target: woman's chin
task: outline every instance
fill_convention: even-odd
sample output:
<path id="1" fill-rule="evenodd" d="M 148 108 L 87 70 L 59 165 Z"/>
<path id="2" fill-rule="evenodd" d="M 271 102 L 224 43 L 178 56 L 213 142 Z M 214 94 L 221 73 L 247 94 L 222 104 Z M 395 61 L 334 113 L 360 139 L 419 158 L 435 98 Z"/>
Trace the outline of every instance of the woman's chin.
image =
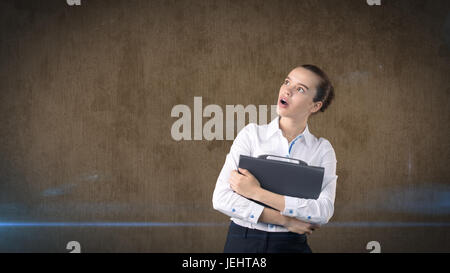
<path id="1" fill-rule="evenodd" d="M 286 109 L 280 108 L 282 107 L 277 106 L 277 111 L 276 111 L 277 113 L 280 117 L 287 116 L 288 113 L 287 113 Z"/>

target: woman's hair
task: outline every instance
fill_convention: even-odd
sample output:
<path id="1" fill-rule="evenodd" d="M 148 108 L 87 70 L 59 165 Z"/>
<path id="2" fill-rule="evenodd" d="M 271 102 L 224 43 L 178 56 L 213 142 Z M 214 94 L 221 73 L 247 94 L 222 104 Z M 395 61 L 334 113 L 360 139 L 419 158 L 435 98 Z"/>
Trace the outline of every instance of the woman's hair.
<path id="1" fill-rule="evenodd" d="M 317 87 L 316 90 L 316 95 L 313 99 L 313 102 L 322 101 L 323 104 L 320 110 L 323 113 L 326 109 L 331 103 L 334 98 L 334 88 L 325 72 L 318 67 L 314 65 L 308 64 L 305 64 L 300 66 L 316 74 L 320 78 L 320 82 Z"/>

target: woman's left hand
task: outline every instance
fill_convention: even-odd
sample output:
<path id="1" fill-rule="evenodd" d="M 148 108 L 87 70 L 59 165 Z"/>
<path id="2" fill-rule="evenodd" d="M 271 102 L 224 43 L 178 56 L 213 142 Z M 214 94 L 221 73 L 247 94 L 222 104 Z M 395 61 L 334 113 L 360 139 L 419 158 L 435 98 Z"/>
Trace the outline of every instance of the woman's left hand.
<path id="1" fill-rule="evenodd" d="M 230 177 L 229 182 L 233 190 L 237 193 L 245 197 L 250 198 L 255 200 L 255 197 L 261 188 L 259 181 L 251 174 L 248 170 L 239 168 L 239 172 L 235 170 L 232 171 Z"/>

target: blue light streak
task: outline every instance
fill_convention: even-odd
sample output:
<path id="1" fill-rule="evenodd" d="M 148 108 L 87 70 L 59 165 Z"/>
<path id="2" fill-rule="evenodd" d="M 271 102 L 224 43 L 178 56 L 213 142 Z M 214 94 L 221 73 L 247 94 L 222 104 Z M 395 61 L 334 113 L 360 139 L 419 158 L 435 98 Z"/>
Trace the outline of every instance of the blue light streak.
<path id="1" fill-rule="evenodd" d="M 139 228 L 148 227 L 221 227 L 227 227 L 230 223 L 217 223 L 195 222 L 0 222 L 0 228 L 21 228 L 60 227 L 111 227 L 109 228 L 118 227 L 141 227 Z M 331 222 L 321 227 L 326 228 L 373 228 L 396 227 L 402 228 L 421 227 L 450 227 L 450 222 Z"/>
<path id="2" fill-rule="evenodd" d="M 396 227 L 406 228 L 409 227 L 450 227 L 450 222 L 331 222 L 323 226 L 326 227 L 339 227 L 362 228 L 375 228 Z"/>
<path id="3" fill-rule="evenodd" d="M 0 222 L 0 228 L 3 227 L 181 227 L 218 226 L 225 226 L 229 224 L 221 223 L 212 223 L 190 222 Z"/>

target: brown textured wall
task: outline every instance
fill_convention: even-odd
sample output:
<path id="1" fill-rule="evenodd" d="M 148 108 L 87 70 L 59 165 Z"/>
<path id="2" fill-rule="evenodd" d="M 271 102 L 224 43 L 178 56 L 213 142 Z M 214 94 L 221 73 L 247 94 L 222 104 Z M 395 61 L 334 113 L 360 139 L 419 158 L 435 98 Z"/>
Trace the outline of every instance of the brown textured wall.
<path id="1" fill-rule="evenodd" d="M 177 119 L 170 116 L 172 107 L 181 103 L 193 107 L 194 96 L 202 96 L 203 105 L 218 104 L 225 112 L 225 105 L 275 105 L 280 84 L 291 68 L 304 63 L 318 64 L 329 74 L 336 88 L 336 99 L 327 111 L 309 119 L 310 129 L 314 135 L 328 139 L 336 150 L 338 182 L 334 216 L 329 224 L 309 237 L 314 252 L 366 252 L 367 241 L 379 241 L 384 252 L 450 251 L 450 174 L 449 169 L 450 79 L 450 6 L 448 0 L 382 1 L 382 6 L 368 6 L 364 0 L 201 1 L 81 1 L 81 6 L 70 7 L 63 0 L 37 1 L 18 0 L 0 2 L 0 222 L 132 222 L 219 223 L 214 226 L 128 227 L 1 227 L 0 251 L 65 251 L 66 242 L 78 240 L 84 252 L 222 252 L 228 217 L 213 210 L 211 199 L 216 180 L 232 142 L 224 140 L 176 141 L 171 138 L 171 126 Z"/>

